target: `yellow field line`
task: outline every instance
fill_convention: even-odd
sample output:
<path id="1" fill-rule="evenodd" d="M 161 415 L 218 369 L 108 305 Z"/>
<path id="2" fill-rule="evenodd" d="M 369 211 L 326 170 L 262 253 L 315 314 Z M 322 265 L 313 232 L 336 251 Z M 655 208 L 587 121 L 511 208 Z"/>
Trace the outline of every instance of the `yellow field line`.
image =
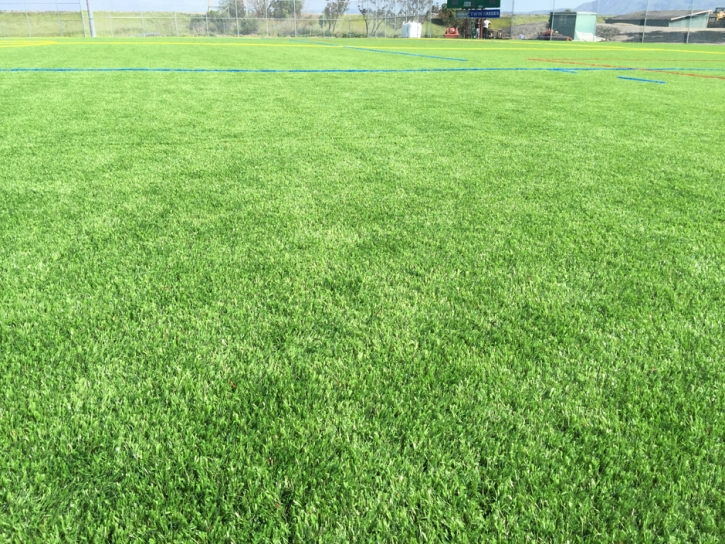
<path id="1" fill-rule="evenodd" d="M 674 52 L 709 55 L 725 55 L 725 52 L 682 49 L 629 47 L 615 46 L 603 46 L 596 44 L 558 44 L 554 43 L 541 47 L 533 47 L 527 44 L 522 44 L 518 46 L 500 46 L 492 44 L 484 47 L 462 47 L 458 46 L 448 47 L 386 46 L 358 45 L 362 49 L 411 50 L 424 51 L 491 52 L 504 51 L 606 51 L 604 50 L 635 52 L 641 51 L 664 52 L 670 53 Z M 167 41 L 74 41 L 48 41 L 14 40 L 8 41 L 0 40 L 0 48 L 27 47 L 46 45 L 169 45 L 215 47 L 263 47 L 286 48 L 321 48 L 325 47 L 344 48 L 344 44 L 327 43 L 323 45 L 310 43 L 236 43 L 222 42 L 222 43 Z"/>
<path id="2" fill-rule="evenodd" d="M 11 42 L 0 41 L 0 48 L 10 48 L 33 47 L 50 45 L 54 45 L 58 42 L 50 41 L 26 42 Z"/>
<path id="3" fill-rule="evenodd" d="M 344 48 L 344 45 L 334 44 L 306 44 L 302 43 L 288 44 L 237 43 L 215 43 L 193 42 L 175 42 L 145 41 L 116 42 L 85 41 L 81 42 L 53 42 L 57 45 L 93 45 L 97 46 L 118 45 L 181 45 L 211 47 L 266 47 L 289 48 Z M 436 48 L 428 47 L 360 46 L 355 46 L 361 49 L 420 50 L 424 51 L 441 50 L 451 50 L 464 52 L 469 51 L 475 52 L 486 51 L 514 50 L 515 51 L 551 51 L 558 50 L 546 47 L 479 48 L 441 47 Z M 12 45 L 19 47 L 24 45 Z"/>
<path id="4" fill-rule="evenodd" d="M 291 48 L 346 48 L 341 44 L 308 44 L 302 43 L 286 44 L 242 43 L 220 43 L 186 42 L 137 41 L 119 42 L 85 41 L 81 42 L 54 42 L 58 45 L 180 45 L 211 47 L 268 47 Z M 356 46 L 360 49 L 418 50 L 423 51 L 445 50 L 450 51 L 493 52 L 506 50 L 515 51 L 558 51 L 560 48 L 544 47 L 499 47 L 495 46 L 491 47 L 426 47 L 404 46 L 369 46 L 362 45 Z M 596 50 L 628 50 L 624 48 L 613 47 L 601 47 Z"/>

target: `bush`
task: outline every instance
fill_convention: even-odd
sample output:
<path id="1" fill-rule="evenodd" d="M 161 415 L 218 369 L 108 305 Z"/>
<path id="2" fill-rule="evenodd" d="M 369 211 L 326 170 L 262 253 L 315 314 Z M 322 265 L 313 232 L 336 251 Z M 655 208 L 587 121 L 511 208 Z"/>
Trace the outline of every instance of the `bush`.
<path id="1" fill-rule="evenodd" d="M 256 34 L 258 30 L 259 24 L 258 19 L 240 19 L 238 25 L 239 35 L 249 35 Z"/>
<path id="2" fill-rule="evenodd" d="M 218 17 L 218 13 L 211 12 L 208 18 L 204 16 L 198 16 L 190 18 L 190 29 L 193 34 L 202 35 L 223 35 L 232 36 L 237 35 L 237 29 L 239 35 L 248 35 L 257 33 L 258 29 L 258 19 L 239 19 L 237 24 L 236 18 L 222 17 Z"/>

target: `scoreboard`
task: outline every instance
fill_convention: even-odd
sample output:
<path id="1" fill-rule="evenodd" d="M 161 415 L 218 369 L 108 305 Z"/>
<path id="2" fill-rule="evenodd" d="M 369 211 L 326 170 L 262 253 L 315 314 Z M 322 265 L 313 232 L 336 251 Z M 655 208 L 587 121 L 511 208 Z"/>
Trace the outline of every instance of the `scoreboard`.
<path id="1" fill-rule="evenodd" d="M 500 9 L 501 5 L 501 0 L 447 0 L 446 8 L 453 10 L 475 10 L 496 9 Z"/>

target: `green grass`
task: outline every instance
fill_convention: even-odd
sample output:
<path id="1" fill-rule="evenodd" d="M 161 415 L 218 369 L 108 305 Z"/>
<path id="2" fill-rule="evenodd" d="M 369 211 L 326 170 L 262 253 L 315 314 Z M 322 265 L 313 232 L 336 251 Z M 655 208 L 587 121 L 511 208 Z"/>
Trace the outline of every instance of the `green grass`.
<path id="1" fill-rule="evenodd" d="M 638 71 L 624 75 L 668 81 L 664 86 L 617 79 L 617 72 L 526 72 L 309 74 L 147 73 L 0 73 L 0 540 L 11 542 L 96 541 L 187 542 L 506 541 L 721 541 L 725 536 L 725 163 L 718 110 L 725 80 Z M 63 67 L 408 68 L 460 66 L 464 63 L 280 41 L 164 40 L 65 41 L 25 48 L 0 40 L 0 67 Z M 469 59 L 467 66 L 555 67 L 530 58 L 559 58 L 615 65 L 725 68 L 725 50 L 703 47 L 347 40 L 341 43 Z"/>

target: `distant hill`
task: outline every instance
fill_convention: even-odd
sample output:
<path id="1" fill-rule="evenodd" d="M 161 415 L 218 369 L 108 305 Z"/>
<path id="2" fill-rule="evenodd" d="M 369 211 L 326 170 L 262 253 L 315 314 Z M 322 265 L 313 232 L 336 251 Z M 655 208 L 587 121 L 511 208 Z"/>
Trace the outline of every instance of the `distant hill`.
<path id="1" fill-rule="evenodd" d="M 596 12 L 606 15 L 619 15 L 639 11 L 643 11 L 647 9 L 648 0 L 601 0 L 598 2 L 594 0 L 582 4 L 575 9 L 575 11 L 587 11 Z M 689 10 L 692 5 L 691 0 L 650 0 L 649 5 L 649 11 L 666 10 Z M 709 1 L 695 0 L 694 10 L 713 9 L 718 2 Z"/>

